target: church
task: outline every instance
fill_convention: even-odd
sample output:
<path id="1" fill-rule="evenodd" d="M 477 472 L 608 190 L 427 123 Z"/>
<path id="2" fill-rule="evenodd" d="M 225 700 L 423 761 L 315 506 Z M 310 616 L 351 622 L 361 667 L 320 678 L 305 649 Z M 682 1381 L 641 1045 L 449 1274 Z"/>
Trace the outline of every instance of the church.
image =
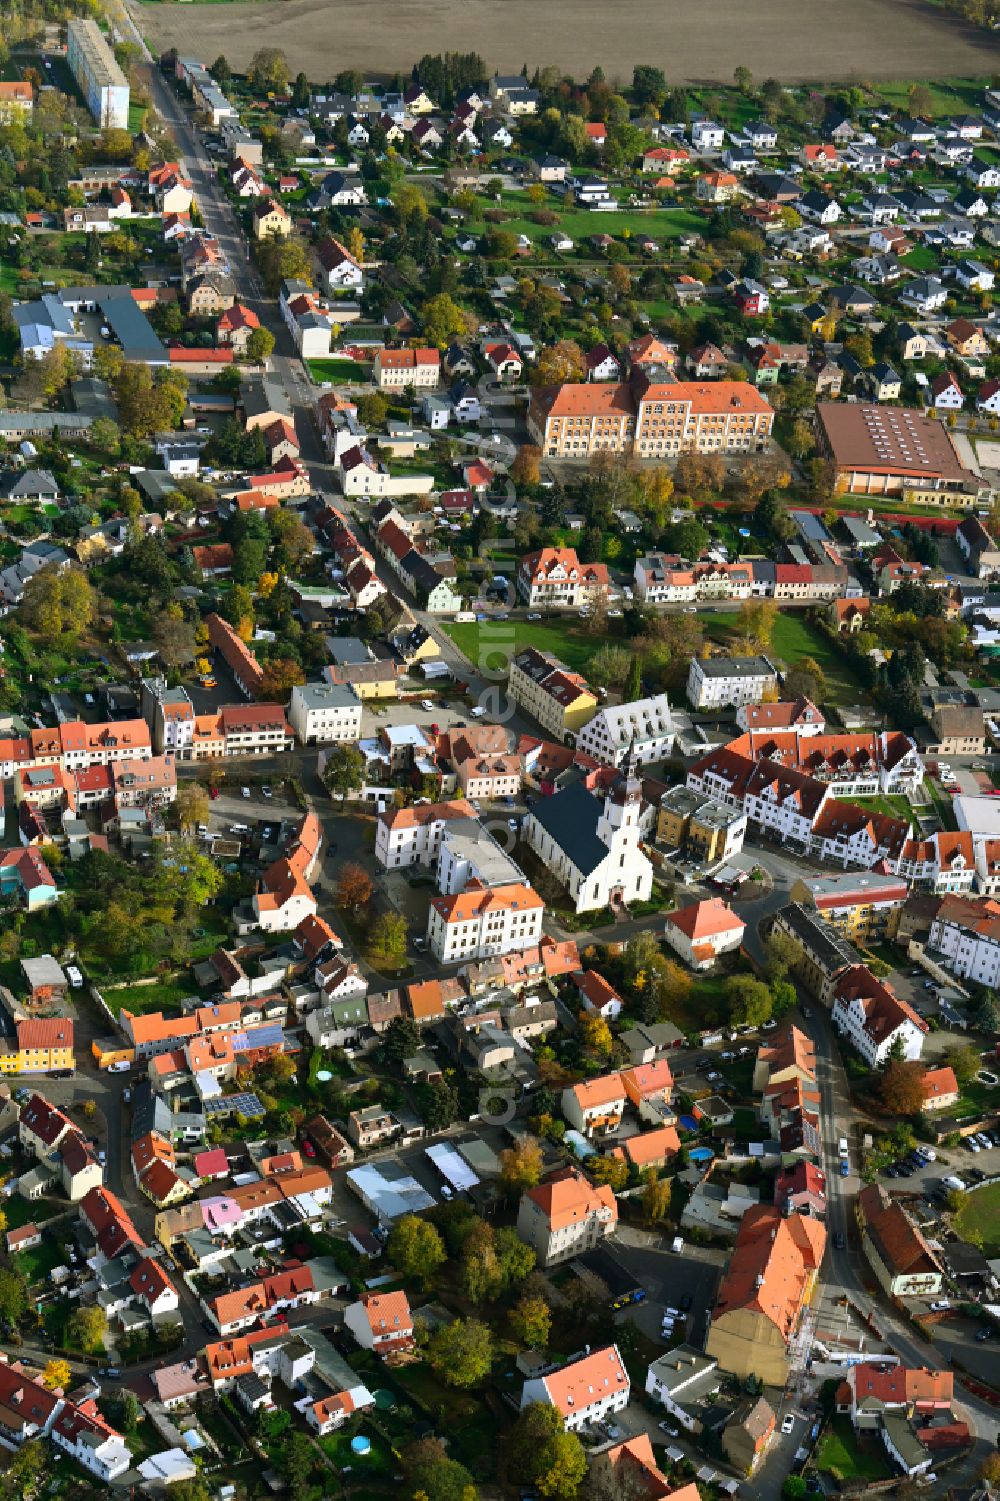
<path id="1" fill-rule="evenodd" d="M 551 796 L 537 801 L 522 826 L 522 838 L 568 892 L 578 914 L 605 908 L 623 909 L 633 902 L 649 900 L 652 888 L 653 866 L 640 847 L 641 786 L 630 754 L 621 776 L 606 794 L 592 793 L 582 779 Z"/>

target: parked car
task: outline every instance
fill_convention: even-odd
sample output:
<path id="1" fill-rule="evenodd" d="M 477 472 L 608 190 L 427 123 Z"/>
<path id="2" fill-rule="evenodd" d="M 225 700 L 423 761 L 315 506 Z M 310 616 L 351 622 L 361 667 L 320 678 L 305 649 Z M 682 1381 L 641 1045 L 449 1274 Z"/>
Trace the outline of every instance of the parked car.
<path id="1" fill-rule="evenodd" d="M 84 982 L 84 978 L 82 973 L 78 967 L 74 965 L 67 965 L 65 972 L 72 988 L 76 989 L 82 987 Z"/>
<path id="2" fill-rule="evenodd" d="M 244 799 L 249 800 L 251 796 L 251 789 L 247 786 L 241 786 L 241 795 Z"/>
<path id="3" fill-rule="evenodd" d="M 786 1435 L 791 1434 L 794 1428 L 794 1414 L 788 1412 L 784 1417 L 781 1424 L 781 1432 Z"/>
<path id="4" fill-rule="evenodd" d="M 128 1072 L 132 1065 L 126 1060 L 117 1060 L 108 1065 L 108 1073 L 121 1073 Z"/>
<path id="5" fill-rule="evenodd" d="M 931 1311 L 935 1312 L 946 1311 L 951 1308 L 951 1301 L 947 1298 L 943 1298 L 932 1302 L 930 1306 Z"/>

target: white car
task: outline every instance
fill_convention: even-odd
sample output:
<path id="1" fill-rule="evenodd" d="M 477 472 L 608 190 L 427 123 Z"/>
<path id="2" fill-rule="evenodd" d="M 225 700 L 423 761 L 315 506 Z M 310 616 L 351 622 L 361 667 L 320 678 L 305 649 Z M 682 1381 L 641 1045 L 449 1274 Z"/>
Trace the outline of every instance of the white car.
<path id="1" fill-rule="evenodd" d="M 533 621 L 541 619 L 541 613 L 536 611 L 529 611 L 526 615 L 526 620 Z"/>
<path id="2" fill-rule="evenodd" d="M 434 703 L 429 700 L 425 699 L 420 702 L 421 709 L 426 712 L 433 712 L 435 707 Z"/>
<path id="3" fill-rule="evenodd" d="M 84 982 L 82 973 L 79 968 L 73 965 L 68 965 L 65 972 L 72 988 L 82 988 Z"/>
<path id="4" fill-rule="evenodd" d="M 480 706 L 476 706 L 470 710 L 471 717 L 478 719 L 485 717 L 486 709 Z"/>
<path id="5" fill-rule="evenodd" d="M 243 798 L 249 800 L 251 796 L 251 789 L 247 786 L 242 786 L 241 789 L 241 794 Z"/>
<path id="6" fill-rule="evenodd" d="M 794 1426 L 794 1414 L 787 1412 L 782 1421 L 781 1428 L 781 1432 L 786 1435 L 792 1433 Z"/>
<path id="7" fill-rule="evenodd" d="M 272 790 L 270 786 L 262 786 L 261 790 L 262 796 L 266 799 L 271 799 L 273 795 Z"/>
<path id="8" fill-rule="evenodd" d="M 949 1299 L 945 1298 L 934 1301 L 929 1305 L 932 1312 L 948 1311 L 951 1307 L 951 1303 Z"/>
<path id="9" fill-rule="evenodd" d="M 665 1433 L 672 1437 L 679 1437 L 679 1430 L 673 1425 L 665 1421 L 659 1421 L 658 1428 Z"/>
<path id="10" fill-rule="evenodd" d="M 131 1065 L 127 1060 L 119 1060 L 108 1065 L 108 1073 L 121 1073 L 130 1071 Z"/>

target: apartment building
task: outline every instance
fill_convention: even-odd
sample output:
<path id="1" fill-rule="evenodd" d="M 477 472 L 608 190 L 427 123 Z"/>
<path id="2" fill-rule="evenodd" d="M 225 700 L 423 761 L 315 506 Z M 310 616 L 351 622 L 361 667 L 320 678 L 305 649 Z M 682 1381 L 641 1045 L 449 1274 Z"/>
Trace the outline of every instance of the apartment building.
<path id="1" fill-rule="evenodd" d="M 288 712 L 288 721 L 301 744 L 308 745 L 336 742 L 356 743 L 361 736 L 362 702 L 354 688 L 348 684 L 311 683 L 293 687 Z"/>
<path id="2" fill-rule="evenodd" d="M 742 1379 L 752 1375 L 767 1385 L 784 1387 L 790 1369 L 789 1348 L 814 1288 L 826 1243 L 826 1232 L 821 1221 L 800 1215 L 783 1216 L 775 1206 L 753 1205 L 745 1214 L 710 1317 L 706 1354 L 715 1358 L 721 1368 Z"/>
<path id="3" fill-rule="evenodd" d="M 93 119 L 101 129 L 119 128 L 124 130 L 128 128 L 130 89 L 128 82 L 112 51 L 94 20 L 87 18 L 72 18 L 67 25 L 67 63 L 82 93 Z"/>
<path id="4" fill-rule="evenodd" d="M 690 602 L 714 599 L 746 599 L 756 593 L 754 567 L 751 562 L 688 564 L 671 559 L 660 553 L 650 553 L 636 559 L 634 567 L 634 586 L 636 595 L 642 602 L 653 605 Z"/>
<path id="5" fill-rule="evenodd" d="M 438 748 L 451 763 L 463 796 L 471 800 L 480 799 L 490 800 L 515 796 L 521 788 L 521 761 L 516 751 L 510 749 L 508 733 L 503 726 L 480 724 L 439 738 Z"/>
<path id="6" fill-rule="evenodd" d="M 886 983 L 873 976 L 866 966 L 858 964 L 847 970 L 837 979 L 833 991 L 832 1021 L 836 1030 L 852 1044 L 870 1068 L 880 1067 L 894 1049 L 901 1049 L 903 1059 L 914 1060 L 920 1057 L 928 1025 L 909 1004 L 897 997 Z"/>
<path id="7" fill-rule="evenodd" d="M 617 1346 L 612 1345 L 594 1351 L 547 1375 L 525 1381 L 522 1391 L 521 1408 L 539 1402 L 555 1407 L 561 1416 L 566 1431 L 576 1431 L 586 1426 L 602 1422 L 611 1414 L 622 1410 L 627 1406 L 630 1395 L 630 1380 Z"/>
<path id="8" fill-rule="evenodd" d="M 707 867 L 725 863 L 742 850 L 747 826 L 747 818 L 744 811 L 682 785 L 675 785 L 662 794 L 657 816 L 656 843 L 667 851 L 677 851 Z"/>
<path id="9" fill-rule="evenodd" d="M 604 764 L 619 767 L 628 755 L 636 765 L 647 765 L 670 756 L 675 736 L 667 694 L 659 694 L 620 705 L 601 708 L 582 729 L 577 738 L 577 748 Z"/>
<path id="10" fill-rule="evenodd" d="M 617 1072 L 594 1078 L 564 1088 L 561 1097 L 561 1108 L 567 1120 L 573 1128 L 588 1136 L 617 1129 L 625 1110 L 627 1095 L 621 1073 Z"/>
<path id="11" fill-rule="evenodd" d="M 693 658 L 690 665 L 686 691 L 689 703 L 697 710 L 711 710 L 761 702 L 767 693 L 777 694 L 778 678 L 776 667 L 764 656 L 741 657 Z"/>
<path id="12" fill-rule="evenodd" d="M 884 1291 L 890 1297 L 929 1297 L 940 1293 L 944 1281 L 942 1267 L 921 1233 L 899 1201 L 891 1198 L 881 1184 L 875 1183 L 862 1188 L 856 1202 L 856 1213 L 864 1254 Z"/>
<path id="13" fill-rule="evenodd" d="M 70 1070 L 74 1067 L 74 1024 L 71 1018 L 25 1018 L 14 1022 L 15 1037 L 12 1043 L 6 1035 L 0 1040 L 0 1074 L 30 1073 L 39 1074 Z"/>
<path id="14" fill-rule="evenodd" d="M 109 766 L 120 761 L 138 758 L 147 759 L 152 753 L 148 725 L 141 719 L 88 724 L 81 721 L 66 721 L 52 728 L 33 729 L 25 736 L 0 740 L 0 780 L 11 779 L 19 768 L 57 767 L 69 773 L 96 765 Z"/>
<path id="15" fill-rule="evenodd" d="M 407 868 L 413 865 L 436 866 L 440 855 L 442 840 L 448 827 L 462 821 L 477 823 L 477 814 L 471 803 L 462 798 L 443 802 L 416 805 L 406 808 L 384 810 L 377 821 L 375 853 L 379 864 L 388 869 Z"/>
<path id="16" fill-rule="evenodd" d="M 881 942 L 886 936 L 892 915 L 905 901 L 909 893 L 908 881 L 896 876 L 869 871 L 820 877 L 802 876 L 795 881 L 789 892 L 790 899 L 812 909 L 850 940 L 864 944 Z"/>
<path id="17" fill-rule="evenodd" d="M 609 588 L 609 574 L 605 564 L 581 564 L 573 548 L 548 547 L 526 554 L 520 561 L 516 577 L 517 592 L 530 607 L 575 608 L 592 604 L 597 596 Z"/>
<path id="18" fill-rule="evenodd" d="M 424 389 L 436 387 L 439 383 L 441 363 L 439 350 L 429 348 L 405 349 L 383 349 L 376 353 L 373 365 L 373 380 L 378 389 L 402 391 L 407 388 Z"/>
<path id="19" fill-rule="evenodd" d="M 555 656 L 529 647 L 518 653 L 511 662 L 508 681 L 508 692 L 518 705 L 561 743 L 566 743 L 567 737 L 578 733 L 593 716 L 598 706 L 598 700 L 583 677 L 571 670 Z"/>
<path id="20" fill-rule="evenodd" d="M 928 946 L 937 961 L 959 977 L 993 989 L 1000 985 L 1000 902 L 990 898 L 979 900 L 950 894 L 944 898 L 931 924 Z"/>
<path id="21" fill-rule="evenodd" d="M 17 81 L 13 82 L 0 82 L 0 124 L 7 125 L 28 119 L 33 111 L 33 88 L 29 82 Z"/>
<path id="22" fill-rule="evenodd" d="M 670 458 L 684 451 L 735 453 L 760 451 L 766 446 L 773 424 L 773 411 L 763 395 L 748 382 L 732 381 L 655 383 L 640 371 L 626 384 L 567 384 L 554 388 L 538 388 L 532 393 L 527 419 L 529 434 L 547 457 L 581 458 L 598 451 L 634 454 L 640 458 Z"/>
<path id="23" fill-rule="evenodd" d="M 427 931 L 429 949 L 441 963 L 483 959 L 535 947 L 541 938 L 544 901 L 526 883 L 506 884 L 493 890 L 474 880 L 457 894 L 434 896 L 430 903 Z"/>

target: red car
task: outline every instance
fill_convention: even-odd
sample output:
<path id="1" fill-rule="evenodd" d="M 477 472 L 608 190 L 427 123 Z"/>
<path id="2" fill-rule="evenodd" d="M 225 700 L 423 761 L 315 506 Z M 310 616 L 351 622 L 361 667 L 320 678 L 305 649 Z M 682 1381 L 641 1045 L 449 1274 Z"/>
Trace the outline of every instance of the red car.
<path id="1" fill-rule="evenodd" d="M 310 1140 L 306 1139 L 303 1139 L 302 1144 L 302 1149 L 305 1155 L 309 1158 L 315 1158 L 316 1154 L 316 1150 Z"/>
<path id="2" fill-rule="evenodd" d="M 438 735 L 440 732 L 439 726 L 437 723 L 433 723 L 429 726 L 431 734 Z"/>
<path id="3" fill-rule="evenodd" d="M 216 800 L 219 796 L 219 789 L 215 787 L 208 787 L 209 795 L 212 800 Z"/>

